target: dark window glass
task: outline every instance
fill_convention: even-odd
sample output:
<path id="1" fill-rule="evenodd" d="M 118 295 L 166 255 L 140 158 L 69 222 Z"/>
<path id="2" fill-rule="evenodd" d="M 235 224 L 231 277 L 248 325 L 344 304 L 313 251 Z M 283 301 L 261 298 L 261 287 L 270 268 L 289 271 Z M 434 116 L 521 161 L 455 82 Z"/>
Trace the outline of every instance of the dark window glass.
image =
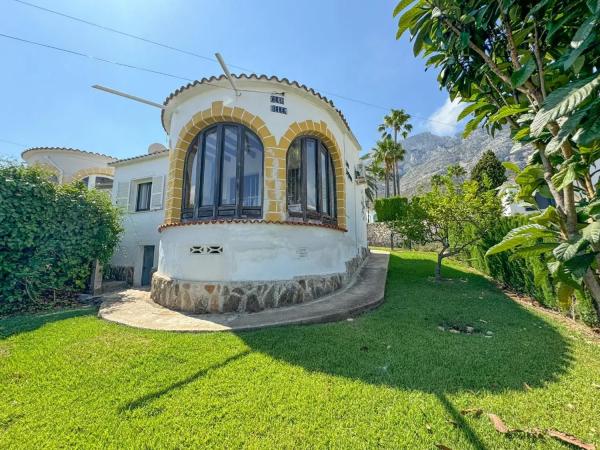
<path id="1" fill-rule="evenodd" d="M 245 130 L 243 162 L 243 185 L 242 189 L 243 195 L 243 205 L 248 206 L 257 207 L 261 205 L 262 199 L 262 179 L 263 151 L 261 143 L 255 135 Z"/>
<path id="2" fill-rule="evenodd" d="M 336 196 L 336 188 L 337 188 L 335 180 L 335 176 L 332 157 L 329 155 L 328 174 L 329 172 L 328 178 L 328 182 L 329 186 L 328 191 L 329 198 L 330 212 L 331 217 L 336 217 L 336 206 L 335 202 Z"/>
<path id="3" fill-rule="evenodd" d="M 85 177 L 81 179 L 81 181 L 87 188 L 89 184 L 89 177 Z"/>
<path id="4" fill-rule="evenodd" d="M 317 145 L 315 140 L 311 139 L 307 139 L 306 142 L 306 176 L 307 180 L 306 185 L 306 202 L 308 210 L 317 210 Z"/>
<path id="5" fill-rule="evenodd" d="M 262 217 L 263 181 L 263 145 L 255 134 L 240 124 L 215 124 L 199 134 L 194 140 L 188 152 L 184 169 L 182 215 L 182 219 L 211 219 L 217 217 Z"/>
<path id="6" fill-rule="evenodd" d="M 237 127 L 224 126 L 222 167 L 221 180 L 221 205 L 236 205 L 237 183 L 237 156 L 238 148 L 237 144 L 238 138 L 237 131 Z"/>
<path id="7" fill-rule="evenodd" d="M 112 190 L 113 184 L 113 179 L 109 178 L 108 177 L 96 176 L 95 185 L 95 189 L 100 190 Z"/>
<path id="8" fill-rule="evenodd" d="M 319 153 L 320 159 L 320 200 L 321 212 L 327 215 L 330 215 L 329 201 L 328 192 L 328 183 L 327 179 L 328 175 L 327 168 L 328 156 L 325 150 L 321 144 Z"/>
<path id="9" fill-rule="evenodd" d="M 205 135 L 204 149 L 202 186 L 201 193 L 201 206 L 209 206 L 214 204 L 215 183 L 216 171 L 217 145 L 217 129 L 209 132 Z"/>
<path id="10" fill-rule="evenodd" d="M 150 204 L 151 190 L 152 182 L 147 182 L 145 183 L 139 183 L 137 187 L 137 192 L 136 211 L 146 211 L 150 209 Z"/>
<path id="11" fill-rule="evenodd" d="M 330 223 L 335 222 L 336 194 L 336 186 L 332 159 L 326 147 L 317 139 L 309 137 L 295 139 L 289 148 L 287 158 L 287 202 L 289 215 L 293 217 L 301 217 L 305 220 L 320 220 Z"/>
<path id="12" fill-rule="evenodd" d="M 303 209 L 302 206 L 302 165 L 301 140 L 295 140 L 292 144 L 288 152 L 287 159 L 287 196 L 288 210 L 293 213 L 301 213 Z"/>
<path id="13" fill-rule="evenodd" d="M 197 144 L 194 144 L 188 153 L 187 158 L 184 176 L 184 185 L 186 186 L 184 202 L 184 208 L 189 209 L 194 208 L 196 201 L 196 193 L 197 163 L 198 155 Z"/>

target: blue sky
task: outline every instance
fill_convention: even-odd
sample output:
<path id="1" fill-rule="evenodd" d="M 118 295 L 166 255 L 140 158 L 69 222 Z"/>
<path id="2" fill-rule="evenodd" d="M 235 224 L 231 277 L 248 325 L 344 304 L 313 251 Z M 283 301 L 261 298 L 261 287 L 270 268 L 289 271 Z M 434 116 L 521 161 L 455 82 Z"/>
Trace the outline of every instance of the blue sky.
<path id="1" fill-rule="evenodd" d="M 446 93 L 439 90 L 432 71 L 425 72 L 423 61 L 414 57 L 408 37 L 395 41 L 396 20 L 391 17 L 394 1 L 324 0 L 295 2 L 278 0 L 231 1 L 153 0 L 26 0 L 34 4 L 210 57 L 217 51 L 221 52 L 233 72 L 240 72 L 236 65 L 257 73 L 272 74 L 296 80 L 324 93 L 343 111 L 364 150 L 370 149 L 378 137 L 376 129 L 386 111 L 330 95 L 336 94 L 387 107 L 405 108 L 412 115 L 416 132 L 429 130 L 437 134 L 454 134 L 457 130 L 453 123 L 458 109 L 448 102 Z M 3 63 L 0 72 L 0 89 L 3 105 L 0 109 L 0 156 L 18 158 L 24 148 L 4 141 L 30 146 L 59 146 L 72 147 L 124 157 L 145 153 L 149 142 L 165 142 L 159 110 L 91 89 L 91 84 L 101 84 L 159 102 L 185 81 L 125 68 L 22 43 L 0 37 L 0 51 Z M 114 34 L 9 0 L 0 0 L 0 33 L 60 47 L 103 58 L 195 79 L 221 73 L 218 63 L 181 54 L 136 40 Z"/>

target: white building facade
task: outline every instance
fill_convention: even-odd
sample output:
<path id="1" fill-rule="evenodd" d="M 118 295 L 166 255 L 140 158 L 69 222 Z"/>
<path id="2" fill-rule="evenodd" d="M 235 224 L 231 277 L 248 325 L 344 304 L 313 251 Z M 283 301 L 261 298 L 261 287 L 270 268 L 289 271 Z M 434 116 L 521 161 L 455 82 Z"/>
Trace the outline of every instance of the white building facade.
<path id="1" fill-rule="evenodd" d="M 168 150 L 153 143 L 146 155 L 120 160 L 110 164 L 115 170 L 114 186 L 112 195 L 114 203 L 122 209 L 124 231 L 118 247 L 111 261 L 111 265 L 131 274 L 132 281 L 134 286 L 146 286 L 150 285 L 152 275 L 155 271 L 158 263 L 158 252 L 160 239 L 159 228 L 164 221 L 164 192 L 168 168 Z"/>
<path id="2" fill-rule="evenodd" d="M 152 281 L 152 297 L 155 302 L 171 308 L 198 313 L 212 312 L 253 311 L 307 301 L 330 293 L 344 285 L 367 255 L 365 198 L 364 185 L 356 182 L 360 147 L 341 113 L 326 99 L 304 86 L 274 77 L 236 76 L 237 94 L 223 77 L 199 81 L 179 89 L 166 100 L 162 123 L 170 137 L 169 167 L 165 206 L 165 223 L 161 226 L 158 267 Z"/>

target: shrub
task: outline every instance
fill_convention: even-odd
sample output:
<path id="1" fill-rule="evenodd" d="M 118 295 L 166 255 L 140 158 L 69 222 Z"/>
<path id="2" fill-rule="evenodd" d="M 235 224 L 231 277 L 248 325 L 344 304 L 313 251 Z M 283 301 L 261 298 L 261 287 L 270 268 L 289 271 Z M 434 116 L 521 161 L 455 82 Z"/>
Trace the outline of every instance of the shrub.
<path id="1" fill-rule="evenodd" d="M 27 167 L 10 163 L 0 163 L 0 281 L 0 315 L 38 308 L 59 296 L 68 295 L 82 290 L 90 276 L 92 264 L 96 259 L 103 263 L 109 260 L 117 244 L 121 228 L 118 210 L 111 205 L 110 197 L 105 193 L 87 189 L 81 182 L 61 186 L 51 183 L 45 170 L 35 167 Z"/>
<path id="2" fill-rule="evenodd" d="M 473 267 L 490 276 L 508 288 L 531 297 L 546 307 L 557 310 L 561 310 L 553 282 L 543 255 L 532 256 L 527 258 L 513 257 L 510 252 L 506 252 L 492 255 L 486 258 L 485 254 L 488 249 L 502 240 L 509 231 L 519 226 L 529 223 L 526 216 L 500 217 L 478 244 L 472 247 L 467 253 L 460 257 Z M 572 312 L 574 316 L 591 325 L 598 323 L 591 299 L 587 293 L 582 294 L 576 292 L 576 301 Z"/>
<path id="3" fill-rule="evenodd" d="M 398 220 L 406 213 L 408 205 L 408 199 L 404 197 L 398 197 L 380 198 L 375 200 L 375 211 L 377 215 L 377 222 L 388 222 Z"/>

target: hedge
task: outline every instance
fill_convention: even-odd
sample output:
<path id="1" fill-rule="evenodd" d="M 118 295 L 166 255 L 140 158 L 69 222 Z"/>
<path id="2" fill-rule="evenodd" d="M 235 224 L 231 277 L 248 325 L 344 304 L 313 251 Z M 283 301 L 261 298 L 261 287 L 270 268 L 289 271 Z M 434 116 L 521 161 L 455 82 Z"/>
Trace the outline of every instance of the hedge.
<path id="1" fill-rule="evenodd" d="M 398 220 L 406 211 L 408 203 L 408 199 L 404 197 L 397 197 L 381 198 L 375 200 L 375 211 L 377 215 L 377 222 L 386 222 Z"/>
<path id="2" fill-rule="evenodd" d="M 91 273 L 92 264 L 96 259 L 103 263 L 109 260 L 117 244 L 121 228 L 119 211 L 111 205 L 110 197 L 105 193 L 88 189 L 80 182 L 68 185 L 54 185 L 45 170 L 35 167 L 28 167 L 11 163 L 0 163 L 0 281 L 0 311 L 2 315 L 41 308 L 50 304 L 57 298 L 71 295 L 84 289 Z"/>
<path id="3" fill-rule="evenodd" d="M 504 236 L 512 229 L 528 223 L 526 216 L 500 217 L 494 228 L 487 233 L 482 241 L 470 249 L 468 253 L 460 258 L 475 268 L 488 275 L 510 289 L 533 298 L 546 307 L 557 310 L 561 309 L 555 293 L 555 288 L 543 255 L 525 258 L 512 258 L 510 252 L 505 252 L 485 258 L 485 253 L 492 246 L 501 241 Z M 561 311 L 565 313 L 574 313 L 575 317 L 591 325 L 597 325 L 597 319 L 591 299 L 587 294 L 577 294 L 573 311 Z"/>

